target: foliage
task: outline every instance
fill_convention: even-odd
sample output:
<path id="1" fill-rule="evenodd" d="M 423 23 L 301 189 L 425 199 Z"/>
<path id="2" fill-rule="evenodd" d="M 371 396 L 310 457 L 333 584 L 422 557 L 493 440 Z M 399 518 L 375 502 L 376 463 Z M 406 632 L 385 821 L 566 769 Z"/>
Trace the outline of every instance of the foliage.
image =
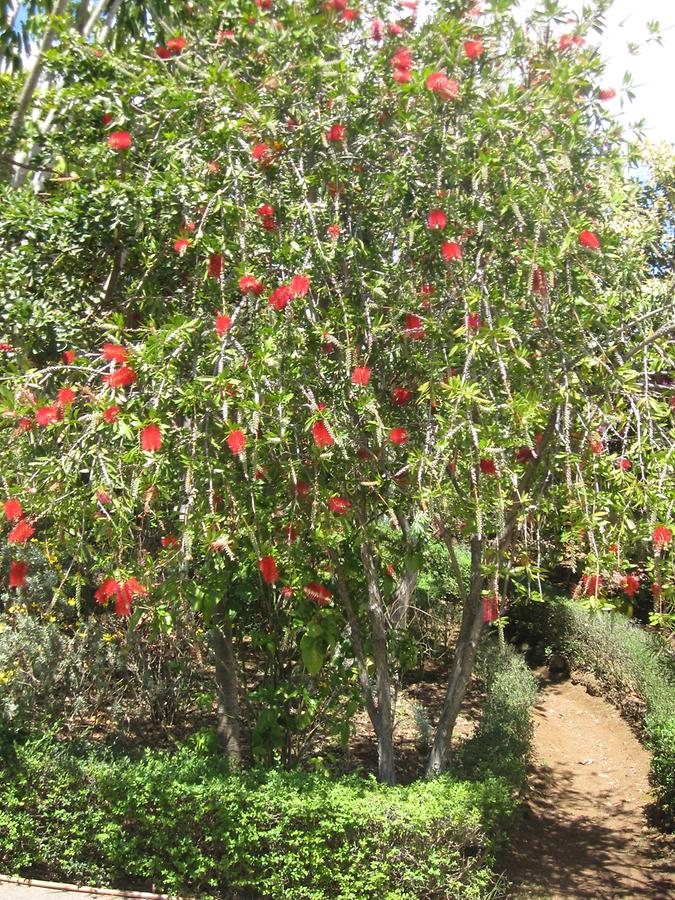
<path id="1" fill-rule="evenodd" d="M 161 636 L 151 639 L 140 630 L 128 636 L 113 623 L 108 624 L 95 620 L 83 621 L 68 629 L 32 615 L 19 613 L 0 617 L 0 721 L 15 730 L 35 733 L 45 728 L 58 726 L 62 733 L 78 734 L 101 725 L 107 730 L 123 731 L 131 724 L 172 722 L 180 708 L 195 697 L 199 683 L 187 646 L 175 636 L 171 640 Z"/>
<path id="2" fill-rule="evenodd" d="M 229 774 L 222 760 L 194 742 L 170 754 L 146 751 L 138 760 L 64 748 L 46 738 L 15 746 L 16 761 L 0 772 L 3 801 L 0 811 L 0 864 L 5 871 L 28 872 L 45 868 L 55 877 L 91 883 L 145 887 L 200 896 L 320 900 L 331 898 L 410 900 L 435 897 L 481 898 L 489 885 L 491 853 L 512 813 L 510 789 L 503 780 L 489 776 L 479 782 L 461 782 L 447 777 L 385 791 L 373 781 L 349 777 L 334 782 L 324 777 L 294 772 L 252 770 L 244 774 Z"/>
<path id="3" fill-rule="evenodd" d="M 514 607 L 512 614 L 512 624 L 517 635 L 546 648 L 548 652 L 559 650 L 565 653 L 574 667 L 592 672 L 606 690 L 606 696 L 619 706 L 632 722 L 644 729 L 646 742 L 652 752 L 651 779 L 660 809 L 666 818 L 673 820 L 675 812 L 675 656 L 671 648 L 655 634 L 650 634 L 618 614 L 589 611 L 565 598 L 550 598 L 548 603 Z"/>
<path id="4" fill-rule="evenodd" d="M 481 717 L 475 735 L 463 745 L 459 762 L 473 777 L 491 773 L 503 777 L 517 788 L 524 786 L 531 749 L 533 728 L 531 713 L 538 692 L 536 680 L 521 656 L 514 652 L 513 647 L 492 641 L 487 643 L 477 663 L 477 674 L 486 682 L 486 697 L 481 710 Z"/>
<path id="5" fill-rule="evenodd" d="M 14 136 L 43 182 L 39 194 L 2 187 L 0 198 L 0 281 L 3 285 L 0 460 L 6 496 L 23 502 L 23 525 L 68 572 L 58 589 L 98 617 L 97 603 L 158 631 L 229 624 L 236 653 L 228 677 L 262 659 L 259 695 L 240 705 L 258 758 L 292 763 L 319 710 L 351 709 L 356 684 L 377 733 L 383 761 L 391 744 L 393 684 L 420 650 L 408 615 L 421 555 L 465 543 L 474 553 L 460 637 L 480 632 L 483 600 L 495 607 L 510 583 L 534 584 L 549 563 L 563 559 L 586 577 L 597 606 L 623 601 L 621 586 L 640 560 L 640 577 L 654 582 L 659 621 L 666 623 L 674 591 L 672 543 L 652 536 L 671 516 L 673 386 L 656 387 L 673 363 L 673 323 L 667 276 L 655 279 L 650 254 L 662 238 L 660 222 L 640 213 L 640 192 L 623 172 L 632 157 L 602 96 L 602 58 L 586 41 L 601 28 L 608 0 L 595 0 L 566 34 L 558 2 L 540 5 L 524 28 L 514 19 L 512 0 L 493 0 L 480 16 L 468 0 L 446 0 L 424 21 L 372 22 L 390 11 L 376 2 L 350 10 L 312 0 L 296 4 L 239 1 L 185 11 L 179 50 L 164 59 L 129 41 L 112 54 L 67 29 L 46 59 L 47 88 Z M 462 640 L 453 663 L 468 679 L 476 640 Z M 38 136 L 36 121 L 53 113 L 54 129 Z M 450 736 L 439 732 L 434 743 L 446 754 Z"/>

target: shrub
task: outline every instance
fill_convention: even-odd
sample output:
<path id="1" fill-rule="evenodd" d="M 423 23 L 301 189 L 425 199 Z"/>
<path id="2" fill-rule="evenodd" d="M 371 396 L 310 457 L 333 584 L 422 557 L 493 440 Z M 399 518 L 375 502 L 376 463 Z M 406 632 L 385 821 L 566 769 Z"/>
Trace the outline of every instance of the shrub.
<path id="1" fill-rule="evenodd" d="M 511 647 L 489 642 L 484 645 L 477 664 L 477 673 L 486 682 L 486 695 L 479 724 L 475 735 L 463 745 L 460 755 L 462 765 L 467 772 L 474 777 L 492 773 L 501 777 L 517 788 L 523 787 L 530 755 L 533 730 L 531 712 L 537 696 L 536 680 L 521 657 L 515 653 Z"/>
<path id="2" fill-rule="evenodd" d="M 664 818 L 672 822 L 675 818 L 675 655 L 657 635 L 645 631 L 619 614 L 611 612 L 590 612 L 566 598 L 552 598 L 550 602 L 513 608 L 512 626 L 520 635 L 533 640 L 544 653 L 558 650 L 566 654 L 572 666 L 592 673 L 603 686 L 607 697 L 619 706 L 628 719 L 642 730 L 646 743 L 652 752 L 651 779 L 659 809 Z"/>
<path id="3" fill-rule="evenodd" d="M 328 898 L 410 900 L 425 898 L 478 898 L 484 896 L 491 879 L 490 856 L 514 810 L 510 786 L 502 779 L 489 775 L 479 782 L 458 781 L 449 776 L 391 789 L 351 775 L 337 780 L 300 772 L 268 771 L 228 772 L 223 760 L 195 741 L 170 753 L 147 750 L 138 760 L 125 756 L 94 757 L 90 748 L 60 747 L 49 737 L 15 745 L 16 758 L 0 774 L 3 802 L 0 812 L 0 867 L 11 872 L 48 872 L 52 877 L 127 886 L 149 887 L 201 896 L 321 900 Z"/>
<path id="4" fill-rule="evenodd" d="M 0 721 L 14 730 L 35 730 L 55 724 L 68 731 L 79 730 L 95 719 L 105 717 L 107 726 L 118 727 L 141 718 L 158 722 L 171 721 L 181 704 L 194 689 L 195 673 L 191 673 L 187 650 L 177 637 L 157 636 L 149 638 L 144 629 L 128 633 L 115 622 L 100 622 L 92 618 L 71 632 L 30 615 L 0 616 Z"/>

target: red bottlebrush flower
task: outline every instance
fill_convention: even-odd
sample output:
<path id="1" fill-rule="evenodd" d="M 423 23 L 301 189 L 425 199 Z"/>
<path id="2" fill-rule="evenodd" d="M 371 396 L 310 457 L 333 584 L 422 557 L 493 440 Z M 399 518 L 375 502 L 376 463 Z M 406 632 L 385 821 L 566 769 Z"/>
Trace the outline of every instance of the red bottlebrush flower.
<path id="1" fill-rule="evenodd" d="M 579 48 L 583 46 L 585 42 L 583 38 L 579 35 L 564 34 L 559 40 L 559 49 L 562 51 L 568 50 L 571 46 L 579 47 Z"/>
<path id="2" fill-rule="evenodd" d="M 264 290 L 263 284 L 251 275 L 243 275 L 240 279 L 238 283 L 239 288 L 242 293 L 247 293 L 249 292 L 258 295 Z"/>
<path id="3" fill-rule="evenodd" d="M 413 60 L 410 50 L 405 47 L 401 47 L 394 53 L 390 59 L 390 62 L 393 67 L 397 69 L 408 69 L 412 68 Z"/>
<path id="4" fill-rule="evenodd" d="M 295 491 L 298 498 L 303 499 L 307 498 L 309 494 L 311 487 L 310 483 L 302 482 L 296 482 L 295 487 Z"/>
<path id="5" fill-rule="evenodd" d="M 172 58 L 173 54 L 171 50 L 164 46 L 155 46 L 154 50 L 157 57 L 162 60 L 167 60 Z"/>
<path id="6" fill-rule="evenodd" d="M 223 253 L 216 253 L 209 256 L 208 267 L 208 277 L 213 278 L 219 278 L 222 272 L 223 262 Z"/>
<path id="7" fill-rule="evenodd" d="M 446 227 L 447 221 L 447 216 L 441 209 L 434 209 L 428 214 L 427 223 L 429 228 L 433 230 L 442 230 Z"/>
<path id="8" fill-rule="evenodd" d="M 516 453 L 516 461 L 522 464 L 526 464 L 533 460 L 534 456 L 533 451 L 528 447 L 524 447 L 519 449 Z"/>
<path id="9" fill-rule="evenodd" d="M 11 435 L 13 437 L 23 434 L 31 430 L 33 426 L 33 424 L 30 419 L 26 417 L 20 418 L 16 428 Z"/>
<path id="10" fill-rule="evenodd" d="M 34 529 L 29 522 L 22 518 L 9 533 L 7 537 L 7 542 L 10 544 L 19 544 L 27 542 L 31 538 L 34 533 Z"/>
<path id="11" fill-rule="evenodd" d="M 272 0 L 255 0 L 256 4 L 259 9 L 267 11 L 272 8 Z"/>
<path id="12" fill-rule="evenodd" d="M 482 619 L 484 623 L 489 623 L 494 621 L 499 618 L 498 598 L 494 596 L 482 597 Z"/>
<path id="13" fill-rule="evenodd" d="M 179 53 L 183 51 L 187 45 L 187 41 L 185 37 L 181 36 L 177 36 L 168 40 L 166 44 L 167 49 L 175 53 Z"/>
<path id="14" fill-rule="evenodd" d="M 395 81 L 399 83 L 409 83 L 412 79 L 412 74 L 411 70 L 402 68 L 397 68 L 393 70 L 392 76 Z"/>
<path id="15" fill-rule="evenodd" d="M 94 597 L 97 603 L 102 604 L 106 602 L 112 597 L 119 594 L 121 590 L 121 586 L 117 580 L 111 577 L 104 581 L 95 592 Z"/>
<path id="16" fill-rule="evenodd" d="M 149 452 L 156 452 L 160 450 L 162 445 L 162 438 L 161 431 L 158 425 L 154 424 L 149 424 L 142 429 L 141 434 L 141 446 L 144 451 Z"/>
<path id="17" fill-rule="evenodd" d="M 650 591 L 652 592 L 653 597 L 655 600 L 659 598 L 661 594 L 662 588 L 661 584 L 656 583 L 652 583 L 650 587 Z"/>
<path id="18" fill-rule="evenodd" d="M 464 54 L 471 60 L 477 60 L 484 52 L 484 47 L 483 42 L 479 39 L 472 39 L 466 41 L 464 44 Z"/>
<path id="19" fill-rule="evenodd" d="M 128 361 L 128 350 L 124 346 L 107 343 L 102 346 L 101 355 L 106 361 L 114 362 L 120 365 Z"/>
<path id="20" fill-rule="evenodd" d="M 383 30 L 384 24 L 383 20 L 379 19 L 375 19 L 371 24 L 371 36 L 374 41 L 379 42 L 383 39 Z"/>
<path id="21" fill-rule="evenodd" d="M 593 250 L 599 250 L 601 245 L 598 236 L 593 232 L 584 229 L 579 235 L 578 239 L 580 246 Z"/>
<path id="22" fill-rule="evenodd" d="M 351 379 L 353 384 L 364 386 L 368 385 L 371 375 L 371 369 L 367 367 L 355 367 L 352 373 Z"/>
<path id="23" fill-rule="evenodd" d="M 101 118 L 102 125 L 105 127 L 112 122 L 114 117 L 112 113 L 104 113 Z"/>
<path id="24" fill-rule="evenodd" d="M 459 90 L 459 84 L 454 80 L 448 78 L 444 73 L 436 72 L 428 76 L 425 83 L 427 89 L 437 94 L 442 99 L 454 99 L 458 96 Z"/>
<path id="25" fill-rule="evenodd" d="M 361 12 L 357 9 L 351 9 L 347 8 L 342 12 L 341 19 L 346 22 L 354 21 L 358 20 Z"/>
<path id="26" fill-rule="evenodd" d="M 615 460 L 615 464 L 618 469 L 626 471 L 630 470 L 632 467 L 630 460 L 624 457 L 619 457 Z"/>
<path id="27" fill-rule="evenodd" d="M 27 563 L 24 561 L 17 561 L 13 560 L 10 565 L 9 580 L 9 587 L 17 589 L 22 588 L 25 584 L 27 572 Z"/>
<path id="28" fill-rule="evenodd" d="M 391 397 L 394 403 L 399 406 L 405 406 L 409 401 L 412 394 L 411 390 L 402 386 L 400 386 L 393 389 Z"/>
<path id="29" fill-rule="evenodd" d="M 103 506 L 108 506 L 112 504 L 112 499 L 110 495 L 106 491 L 102 490 L 96 490 L 96 498 L 99 503 Z"/>
<path id="30" fill-rule="evenodd" d="M 397 23 L 389 23 L 387 26 L 387 31 L 390 36 L 396 37 L 400 37 L 403 33 L 405 29 L 401 24 Z"/>
<path id="31" fill-rule="evenodd" d="M 389 437 L 390 441 L 396 445 L 401 446 L 407 443 L 409 439 L 409 433 L 405 428 L 397 427 L 390 430 Z"/>
<path id="32" fill-rule="evenodd" d="M 290 289 L 295 297 L 304 297 L 308 293 L 310 286 L 310 279 L 307 275 L 301 274 L 293 276 L 290 283 Z"/>
<path id="33" fill-rule="evenodd" d="M 268 204 L 261 204 L 256 211 L 257 215 L 261 217 L 274 217 L 274 211 L 273 207 Z"/>
<path id="34" fill-rule="evenodd" d="M 162 548 L 174 549 L 179 548 L 180 542 L 175 535 L 167 535 L 161 537 L 160 541 Z"/>
<path id="35" fill-rule="evenodd" d="M 12 344 L 4 342 L 0 342 L 0 352 L 4 352 L 6 353 L 13 352 L 15 348 Z"/>
<path id="36" fill-rule="evenodd" d="M 421 295 L 425 297 L 429 297 L 433 296 L 435 292 L 435 288 L 433 284 L 425 283 L 420 286 L 419 291 Z"/>
<path id="37" fill-rule="evenodd" d="M 582 578 L 582 589 L 587 596 L 596 596 L 602 591 L 602 577 L 599 575 L 594 575 L 590 576 L 584 575 Z"/>
<path id="38" fill-rule="evenodd" d="M 272 217 L 264 217 L 262 220 L 262 227 L 266 230 L 270 232 L 276 231 L 277 227 L 276 220 Z"/>
<path id="39" fill-rule="evenodd" d="M 135 382 L 136 378 L 136 374 L 133 369 L 127 366 L 122 366 L 121 368 L 108 375 L 104 376 L 103 381 L 109 386 L 114 389 L 117 388 L 129 386 Z"/>
<path id="40" fill-rule="evenodd" d="M 628 574 L 622 580 L 621 585 L 625 594 L 629 597 L 633 597 L 635 593 L 637 593 L 640 588 L 640 580 L 636 576 Z"/>
<path id="41" fill-rule="evenodd" d="M 227 314 L 217 314 L 215 318 L 215 328 L 219 337 L 223 337 L 230 329 L 232 325 L 232 320 Z"/>
<path id="42" fill-rule="evenodd" d="M 531 286 L 533 293 L 545 298 L 548 297 L 548 286 L 545 272 L 541 266 L 535 266 L 535 267 L 532 273 L 532 281 Z"/>
<path id="43" fill-rule="evenodd" d="M 465 318 L 465 323 L 467 330 L 470 334 L 476 334 L 481 327 L 482 323 L 479 313 L 473 312 L 475 313 L 469 313 Z"/>
<path id="44" fill-rule="evenodd" d="M 111 424 L 115 422 L 119 414 L 120 410 L 117 405 L 112 405 L 103 410 L 103 419 L 107 424 Z"/>
<path id="45" fill-rule="evenodd" d="M 61 410 L 56 406 L 46 406 L 38 409 L 35 415 L 36 423 L 41 427 L 45 427 L 60 420 L 61 416 Z"/>
<path id="46" fill-rule="evenodd" d="M 346 127 L 339 124 L 333 124 L 326 134 L 327 140 L 333 142 L 340 142 L 345 140 L 346 134 Z"/>
<path id="47" fill-rule="evenodd" d="M 258 143 L 253 146 L 251 150 L 251 155 L 253 160 L 264 166 L 269 165 L 273 162 L 274 154 L 272 149 L 263 143 Z"/>
<path id="48" fill-rule="evenodd" d="M 618 544 L 614 543 L 609 546 L 609 552 L 616 553 L 618 552 Z"/>
<path id="49" fill-rule="evenodd" d="M 496 464 L 494 460 L 489 458 L 482 458 L 479 462 L 479 468 L 481 473 L 485 475 L 497 475 L 497 469 Z"/>
<path id="50" fill-rule="evenodd" d="M 267 556 L 259 559 L 259 569 L 262 575 L 263 580 L 268 584 L 275 584 L 279 579 L 279 575 L 275 561 L 272 556 Z"/>
<path id="51" fill-rule="evenodd" d="M 661 525 L 655 528 L 652 535 L 655 553 L 658 555 L 665 546 L 671 542 L 672 538 L 672 531 L 665 526 Z"/>
<path id="52" fill-rule="evenodd" d="M 329 603 L 333 596 L 331 591 L 319 583 L 315 582 L 310 582 L 302 589 L 306 596 L 315 601 L 321 606 L 325 606 Z"/>
<path id="53" fill-rule="evenodd" d="M 57 394 L 57 402 L 61 409 L 64 409 L 71 405 L 76 398 L 76 393 L 68 386 L 60 389 Z"/>
<path id="54" fill-rule="evenodd" d="M 315 444 L 319 448 L 324 448 L 329 447 L 335 442 L 326 425 L 322 420 L 319 420 L 312 425 L 312 434 Z"/>
<path id="55" fill-rule="evenodd" d="M 462 260 L 462 250 L 459 244 L 454 241 L 447 241 L 442 246 L 442 254 L 445 261 L 458 260 Z"/>
<path id="56" fill-rule="evenodd" d="M 114 611 L 116 615 L 129 617 L 131 614 L 132 594 L 126 583 L 120 587 L 120 588 L 116 594 Z"/>
<path id="57" fill-rule="evenodd" d="M 62 362 L 66 365 L 72 365 L 75 361 L 76 356 L 74 350 L 67 350 L 62 353 Z"/>
<path id="58" fill-rule="evenodd" d="M 3 502 L 3 508 L 5 516 L 9 522 L 15 522 L 20 520 L 24 514 L 22 505 L 18 499 L 14 498 L 9 498 Z"/>
<path id="59" fill-rule="evenodd" d="M 337 239 L 343 229 L 339 225 L 332 224 L 327 227 L 327 233 L 331 239 Z"/>
<path id="60" fill-rule="evenodd" d="M 242 453 L 246 446 L 246 438 L 244 433 L 241 429 L 236 429 L 231 431 L 226 440 L 227 443 L 230 450 L 234 455 L 238 455 Z"/>
<path id="61" fill-rule="evenodd" d="M 129 592 L 132 596 L 147 595 L 148 591 L 147 588 L 138 581 L 134 575 L 127 580 L 123 586 L 123 589 Z"/>
<path id="62" fill-rule="evenodd" d="M 190 245 L 191 241 L 186 238 L 179 238 L 174 241 L 173 247 L 174 251 L 180 255 L 184 254 Z"/>
<path id="63" fill-rule="evenodd" d="M 281 285 L 272 293 L 268 299 L 269 306 L 278 311 L 282 311 L 294 297 L 292 289 L 287 285 Z"/>
<path id="64" fill-rule="evenodd" d="M 327 503 L 328 507 L 331 512 L 341 516 L 346 514 L 352 506 L 351 502 L 346 499 L 339 496 L 332 496 L 328 498 Z"/>
<path id="65" fill-rule="evenodd" d="M 127 131 L 116 131 L 109 134 L 107 138 L 108 144 L 110 148 L 116 151 L 126 151 L 132 144 L 132 137 Z"/>
<path id="66" fill-rule="evenodd" d="M 604 446 L 601 440 L 597 439 L 591 439 L 589 442 L 589 448 L 593 454 L 598 454 L 604 452 Z"/>
<path id="67" fill-rule="evenodd" d="M 425 338 L 425 332 L 422 326 L 422 319 L 416 315 L 408 312 L 405 317 L 405 325 L 404 336 L 414 340 L 419 340 Z"/>
<path id="68" fill-rule="evenodd" d="M 598 95 L 600 100 L 604 102 L 609 101 L 615 98 L 617 94 L 616 90 L 612 88 L 600 90 Z"/>

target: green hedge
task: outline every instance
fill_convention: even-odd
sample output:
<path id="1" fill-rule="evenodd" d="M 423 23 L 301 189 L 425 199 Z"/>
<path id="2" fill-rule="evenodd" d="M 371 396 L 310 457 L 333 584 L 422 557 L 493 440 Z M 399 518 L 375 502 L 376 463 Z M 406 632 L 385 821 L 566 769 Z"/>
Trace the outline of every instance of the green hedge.
<path id="1" fill-rule="evenodd" d="M 15 744 L 0 774 L 0 869 L 7 872 L 45 874 L 63 880 L 181 892 L 203 897 L 232 898 L 323 898 L 410 900 L 425 898 L 482 898 L 490 891 L 492 850 L 503 836 L 514 809 L 513 791 L 505 780 L 489 775 L 480 782 L 458 781 L 448 776 L 391 790 L 359 777 L 330 778 L 301 772 L 258 771 L 230 774 L 221 758 L 193 743 L 172 753 L 148 751 L 136 760 L 73 747 L 45 738 Z"/>
<path id="2" fill-rule="evenodd" d="M 659 810 L 665 820 L 675 822 L 675 654 L 662 640 L 616 613 L 591 612 L 566 598 L 551 597 L 547 602 L 514 608 L 510 617 L 515 636 L 536 642 L 544 653 L 558 650 L 566 654 L 573 668 L 590 671 L 603 686 L 607 694 L 644 732 L 645 742 L 652 752 L 652 760 L 650 777 Z"/>

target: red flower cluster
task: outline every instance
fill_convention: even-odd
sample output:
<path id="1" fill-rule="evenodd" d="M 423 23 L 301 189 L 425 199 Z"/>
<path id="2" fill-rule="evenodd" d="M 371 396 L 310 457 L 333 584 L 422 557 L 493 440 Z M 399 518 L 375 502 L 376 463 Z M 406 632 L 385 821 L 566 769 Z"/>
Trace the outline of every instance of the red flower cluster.
<path id="1" fill-rule="evenodd" d="M 499 618 L 499 613 L 498 598 L 493 595 L 482 598 L 482 618 L 484 623 L 489 623 L 494 621 Z"/>
<path id="2" fill-rule="evenodd" d="M 632 597 L 640 588 L 640 580 L 635 576 L 630 574 L 623 577 L 621 585 L 625 593 L 628 597 Z"/>
<path id="3" fill-rule="evenodd" d="M 659 555 L 664 547 L 672 541 L 672 530 L 661 524 L 654 529 L 652 537 L 655 554 Z"/>
<path id="4" fill-rule="evenodd" d="M 275 561 L 272 556 L 265 556 L 259 560 L 259 567 L 263 580 L 268 584 L 275 584 L 279 579 L 279 575 Z"/>
<path id="5" fill-rule="evenodd" d="M 303 589 L 305 595 L 314 600 L 321 606 L 325 606 L 329 603 L 333 596 L 331 591 L 322 585 L 316 582 L 309 582 Z"/>
<path id="6" fill-rule="evenodd" d="M 144 451 L 149 452 L 156 452 L 160 450 L 162 445 L 162 437 L 160 427 L 155 424 L 149 424 L 142 429 L 141 434 L 141 446 Z"/>
<path id="7" fill-rule="evenodd" d="M 317 420 L 312 426 L 312 434 L 315 444 L 319 448 L 326 448 L 330 446 L 334 443 L 334 440 L 323 420 Z"/>
<path id="8" fill-rule="evenodd" d="M 484 52 L 484 47 L 483 42 L 478 38 L 467 40 L 464 44 L 464 52 L 468 59 L 475 60 L 481 57 Z"/>
<path id="9" fill-rule="evenodd" d="M 408 83 L 411 79 L 412 75 L 411 71 L 413 63 L 412 56 L 408 48 L 402 47 L 394 53 L 390 60 L 393 70 L 393 76 L 394 80 L 400 83 Z"/>
<path id="10" fill-rule="evenodd" d="M 110 148 L 116 151 L 126 151 L 132 144 L 132 138 L 129 132 L 123 131 L 116 131 L 109 134 L 107 138 L 108 144 Z"/>
<path id="11" fill-rule="evenodd" d="M 223 253 L 216 253 L 209 256 L 208 267 L 208 277 L 213 278 L 219 278 L 222 272 L 223 262 Z"/>
<path id="12" fill-rule="evenodd" d="M 447 241 L 442 246 L 442 254 L 445 261 L 457 260 L 461 260 L 463 255 L 461 247 L 456 241 Z"/>
<path id="13" fill-rule="evenodd" d="M 264 289 L 264 285 L 253 276 L 251 275 L 245 275 L 240 278 L 238 284 L 239 288 L 242 293 L 251 293 L 257 296 L 261 294 Z"/>
<path id="14" fill-rule="evenodd" d="M 9 587 L 17 589 L 22 588 L 25 584 L 27 573 L 27 563 L 24 561 L 19 561 L 13 560 L 10 565 L 9 580 Z"/>
<path id="15" fill-rule="evenodd" d="M 414 340 L 419 340 L 425 338 L 425 332 L 422 326 L 423 325 L 422 320 L 419 316 L 411 313 L 406 313 L 405 320 L 405 325 L 404 336 Z"/>
<path id="16" fill-rule="evenodd" d="M 143 595 L 147 594 L 147 588 L 140 584 L 136 578 L 132 576 L 122 584 L 112 577 L 105 580 L 96 591 L 94 595 L 96 602 L 102 605 L 112 598 L 115 597 L 115 614 L 125 616 L 129 616 L 131 612 L 131 604 L 134 596 Z"/>
<path id="17" fill-rule="evenodd" d="M 442 230 L 446 227 L 447 221 L 447 215 L 440 209 L 434 209 L 428 214 L 427 221 L 429 229 L 436 230 Z"/>
<path id="18" fill-rule="evenodd" d="M 584 229 L 579 235 L 578 239 L 580 246 L 596 251 L 601 247 L 599 238 L 595 233 Z"/>
<path id="19" fill-rule="evenodd" d="M 351 502 L 346 499 L 339 496 L 332 496 L 327 499 L 327 504 L 330 511 L 338 515 L 345 515 L 351 507 Z"/>
<path id="20" fill-rule="evenodd" d="M 215 319 L 215 329 L 219 337 L 223 337 L 229 331 L 232 326 L 232 320 L 228 314 L 216 314 Z"/>
<path id="21" fill-rule="evenodd" d="M 353 384 L 363 386 L 368 385 L 371 375 L 371 369 L 367 367 L 355 367 L 352 373 L 351 379 Z"/>
<path id="22" fill-rule="evenodd" d="M 246 438 L 244 433 L 241 429 L 236 429 L 231 431 L 226 440 L 227 443 L 230 450 L 234 455 L 238 455 L 242 453 L 246 446 Z"/>
<path id="23" fill-rule="evenodd" d="M 459 93 L 459 86 L 456 81 L 447 77 L 444 73 L 438 72 L 434 72 L 427 77 L 425 84 L 427 89 L 436 94 L 443 100 L 455 99 Z"/>

